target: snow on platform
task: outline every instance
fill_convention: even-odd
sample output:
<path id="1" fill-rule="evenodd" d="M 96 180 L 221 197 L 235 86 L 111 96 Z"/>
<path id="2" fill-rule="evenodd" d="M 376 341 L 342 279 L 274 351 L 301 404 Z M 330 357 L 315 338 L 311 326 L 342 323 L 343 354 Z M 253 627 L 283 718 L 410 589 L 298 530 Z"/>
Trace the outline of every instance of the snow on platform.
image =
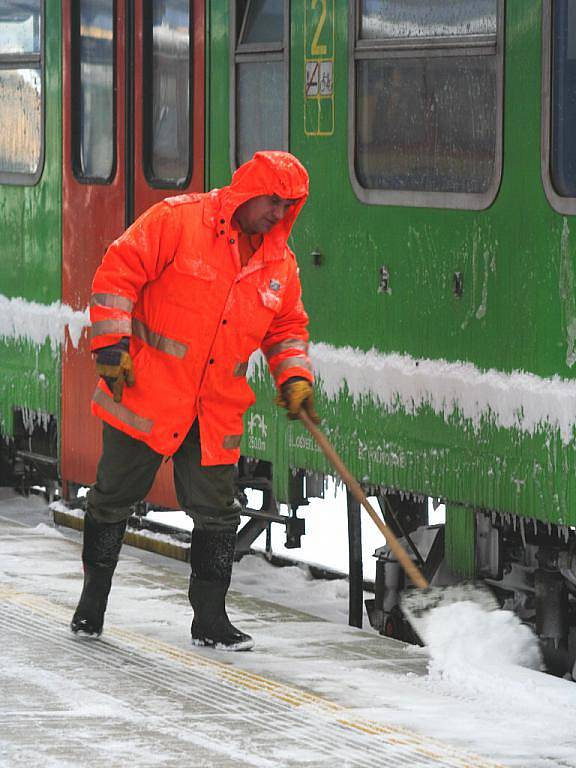
<path id="1" fill-rule="evenodd" d="M 311 582 L 300 568 L 274 569 L 257 557 L 245 558 L 238 567 L 229 602 L 231 619 L 256 638 L 253 652 L 229 654 L 189 646 L 190 611 L 186 596 L 188 565 L 125 546 L 115 578 L 103 637 L 97 642 L 77 640 L 67 627 L 81 589 L 80 538 L 74 530 L 52 528 L 47 507 L 39 499 L 23 499 L 0 493 L 0 766 L 129 766 L 183 766 L 214 768 L 254 766 L 261 768 L 387 766 L 478 768 L 512 765 L 524 768 L 576 768 L 576 737 L 571 727 L 576 709 L 576 685 L 535 674 L 515 676 L 515 696 L 527 680 L 526 696 L 514 712 L 510 696 L 489 705 L 478 685 L 459 696 L 453 684 L 429 676 L 427 652 L 337 622 L 323 620 L 304 610 L 323 596 L 327 602 L 347 604 L 342 583 Z M 524 721 L 539 714 L 529 705 L 533 694 L 539 700 L 540 718 Z"/>

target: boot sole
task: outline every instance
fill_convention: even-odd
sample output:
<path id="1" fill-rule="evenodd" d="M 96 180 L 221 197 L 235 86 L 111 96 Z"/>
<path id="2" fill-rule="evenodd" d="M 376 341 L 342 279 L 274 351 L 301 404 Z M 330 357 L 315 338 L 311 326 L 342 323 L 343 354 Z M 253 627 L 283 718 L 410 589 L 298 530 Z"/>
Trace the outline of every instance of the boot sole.
<path id="1" fill-rule="evenodd" d="M 254 646 L 254 640 L 251 639 L 230 645 L 226 645 L 222 643 L 215 642 L 207 638 L 193 638 L 191 640 L 193 646 L 200 647 L 210 647 L 216 650 L 227 651 L 244 651 L 251 650 Z"/>
<path id="2" fill-rule="evenodd" d="M 73 637 L 83 642 L 88 641 L 96 641 L 101 637 L 101 633 L 95 634 L 97 633 L 88 633 L 79 631 L 77 632 L 72 632 Z"/>
<path id="3" fill-rule="evenodd" d="M 70 625 L 70 630 L 74 638 L 76 638 L 82 641 L 96 640 L 99 639 L 102 633 L 102 630 L 89 632 L 81 628 L 75 629 Z"/>

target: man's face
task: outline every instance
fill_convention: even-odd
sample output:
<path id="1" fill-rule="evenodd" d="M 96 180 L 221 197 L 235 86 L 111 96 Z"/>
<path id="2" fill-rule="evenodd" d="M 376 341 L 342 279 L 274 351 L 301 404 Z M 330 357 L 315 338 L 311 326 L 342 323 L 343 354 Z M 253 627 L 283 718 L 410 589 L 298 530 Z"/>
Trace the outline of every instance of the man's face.
<path id="1" fill-rule="evenodd" d="M 242 231 L 247 234 L 259 234 L 268 232 L 285 217 L 287 212 L 298 200 L 292 199 L 284 199 L 274 195 L 261 195 L 250 199 L 236 209 L 233 218 Z"/>

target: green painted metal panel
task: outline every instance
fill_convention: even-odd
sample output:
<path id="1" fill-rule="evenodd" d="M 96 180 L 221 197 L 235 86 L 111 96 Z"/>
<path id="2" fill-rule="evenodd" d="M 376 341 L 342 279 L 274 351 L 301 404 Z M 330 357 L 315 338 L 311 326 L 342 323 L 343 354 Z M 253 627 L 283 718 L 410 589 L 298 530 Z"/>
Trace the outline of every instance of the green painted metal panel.
<path id="1" fill-rule="evenodd" d="M 206 23 L 207 36 L 206 45 L 206 69 L 207 73 L 206 98 L 207 109 L 206 114 L 206 185 L 208 189 L 225 185 L 230 181 L 231 171 L 229 157 L 229 144 L 230 140 L 229 123 L 230 73 L 230 39 L 229 35 L 230 15 L 229 2 L 207 2 Z"/>
<path id="2" fill-rule="evenodd" d="M 472 578 L 475 574 L 475 565 L 476 525 L 474 509 L 451 505 L 447 505 L 446 510 L 445 541 L 445 561 L 455 574 L 467 578 Z"/>
<path id="3" fill-rule="evenodd" d="M 319 123 L 305 97 L 305 78 L 313 17 L 304 17 L 310 2 L 291 3 L 291 76 L 290 147 L 311 173 L 311 195 L 296 227 L 291 245 L 298 256 L 312 341 L 384 354 L 410 355 L 414 359 L 471 363 L 478 372 L 494 370 L 504 374 L 520 371 L 572 381 L 576 306 L 573 289 L 576 248 L 576 222 L 553 211 L 545 197 L 540 176 L 541 70 L 541 3 L 506 1 L 503 175 L 497 200 L 485 211 L 423 208 L 361 204 L 354 192 L 348 172 L 349 16 L 346 0 L 327 0 L 328 24 L 333 23 L 334 41 L 333 69 L 334 103 Z M 414 410 L 384 406 L 368 396 L 354 398 L 345 388 L 329 398 L 319 380 L 319 406 L 327 432 L 356 476 L 383 486 L 566 524 L 576 524 L 576 459 L 573 439 L 567 441 L 554 426 L 544 424 L 529 431 L 501 426 L 488 411 L 477 424 L 456 410 L 445 416 L 423 403 Z M 252 380 L 259 399 L 247 418 L 243 452 L 275 461 L 278 493 L 285 495 L 289 466 L 326 469 L 324 461 L 298 425 L 289 425 L 273 406 L 273 391 L 266 373 L 257 373 Z M 210 98 L 208 178 L 213 187 L 229 181 L 229 72 L 228 4 L 210 3 Z M 384 264 L 390 272 L 390 293 L 379 292 L 379 270 Z M 462 272 L 464 289 L 461 299 L 453 293 L 453 273 Z M 266 423 L 267 439 L 258 434 L 256 414 Z M 322 253 L 322 266 L 315 266 L 314 252 Z"/>
<path id="4" fill-rule="evenodd" d="M 61 299 L 61 53 L 60 41 L 61 13 L 59 0 L 45 0 L 44 47 L 44 166 L 41 178 L 35 186 L 0 185 L 0 219 L 2 235 L 2 258 L 0 262 L 0 294 L 9 299 L 19 298 L 47 306 Z M 47 342 L 38 346 L 23 338 L 0 338 L 0 431 L 9 436 L 12 432 L 12 409 L 17 406 L 30 412 L 59 415 L 61 371 L 59 350 Z"/>

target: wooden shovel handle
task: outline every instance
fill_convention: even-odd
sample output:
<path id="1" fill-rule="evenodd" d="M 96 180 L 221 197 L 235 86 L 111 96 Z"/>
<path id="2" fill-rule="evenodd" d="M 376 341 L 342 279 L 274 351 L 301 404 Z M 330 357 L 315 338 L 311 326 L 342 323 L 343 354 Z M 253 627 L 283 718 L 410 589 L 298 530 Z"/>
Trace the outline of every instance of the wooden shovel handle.
<path id="1" fill-rule="evenodd" d="M 330 463 L 340 476 L 356 500 L 362 505 L 386 539 L 388 545 L 400 564 L 415 586 L 425 588 L 430 586 L 422 573 L 404 549 L 390 528 L 386 525 L 370 503 L 360 485 L 347 468 L 321 429 L 313 422 L 302 408 L 299 413 L 300 419 L 313 437 Z"/>

